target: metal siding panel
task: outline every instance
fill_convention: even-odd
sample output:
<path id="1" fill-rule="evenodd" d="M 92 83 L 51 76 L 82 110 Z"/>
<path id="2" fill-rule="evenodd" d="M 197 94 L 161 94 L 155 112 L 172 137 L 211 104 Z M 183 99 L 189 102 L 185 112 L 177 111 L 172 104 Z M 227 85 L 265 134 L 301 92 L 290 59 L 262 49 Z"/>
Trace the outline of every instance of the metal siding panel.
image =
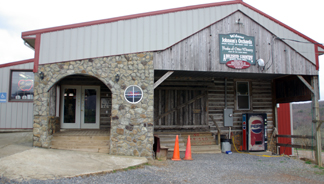
<path id="1" fill-rule="evenodd" d="M 41 35 L 40 49 L 39 58 L 39 64 L 44 64 L 48 60 L 47 57 L 49 56 L 50 44 L 51 43 L 49 39 L 49 34 L 47 33 Z"/>
<path id="2" fill-rule="evenodd" d="M 137 20 L 138 25 L 137 30 L 138 30 L 137 35 L 138 35 L 137 42 L 137 47 L 136 50 L 135 48 L 136 52 L 141 52 L 145 50 L 143 50 L 144 46 L 144 36 L 145 38 L 144 33 L 144 22 L 143 18 L 140 18 L 138 19 Z"/>
<path id="3" fill-rule="evenodd" d="M 131 21 L 130 24 L 131 28 L 130 35 L 131 39 L 130 42 L 130 46 L 131 50 L 135 50 L 137 46 L 138 39 L 137 38 L 137 19 L 135 19 Z"/>
<path id="4" fill-rule="evenodd" d="M 174 18 L 174 25 L 175 23 L 174 31 L 174 36 L 175 42 L 177 42 L 181 40 L 181 35 L 183 31 L 182 26 L 181 16 L 182 16 L 180 12 L 176 12 Z"/>
<path id="5" fill-rule="evenodd" d="M 192 33 L 194 33 L 198 31 L 199 31 L 199 14 L 198 10 L 193 10 L 192 13 L 193 17 L 192 22 L 193 25 L 192 26 L 193 28 Z"/>
<path id="6" fill-rule="evenodd" d="M 22 114 L 21 112 L 22 116 L 21 115 L 22 119 L 21 122 L 17 122 L 18 124 L 16 125 L 20 127 L 18 128 L 27 128 L 28 118 L 27 119 L 28 115 L 28 111 L 27 106 L 28 108 L 28 103 L 23 103 L 21 104 Z"/>
<path id="7" fill-rule="evenodd" d="M 84 55 L 84 50 L 85 48 L 84 49 L 85 38 L 84 40 L 85 36 L 85 32 L 84 28 L 78 28 L 77 41 L 77 51 L 75 59 L 76 58 L 85 58 Z"/>
<path id="8" fill-rule="evenodd" d="M 117 50 L 116 54 L 120 54 L 123 53 L 124 43 L 124 36 L 125 32 L 124 27 L 124 21 L 118 21 L 117 23 L 118 31 L 117 35 L 118 37 L 118 41 Z"/>
<path id="9" fill-rule="evenodd" d="M 136 26 L 136 18 L 135 20 L 131 20 L 125 21 L 125 29 L 124 27 L 125 32 L 124 47 L 124 53 L 129 53 L 136 50 L 136 46 L 135 48 L 134 43 L 136 43 L 136 35 L 133 34 L 133 31 L 137 30 L 135 29 L 137 28 L 132 26 Z"/>
<path id="10" fill-rule="evenodd" d="M 9 80 L 7 75 L 6 77 L 6 74 L 4 70 L 7 68 L 0 68 L 0 77 L 1 75 L 0 81 L 1 83 L 0 88 L 0 92 L 6 92 L 7 94 L 8 95 L 9 90 L 7 90 L 8 86 L 7 88 L 4 84 L 3 86 L 5 80 Z M 0 103 L 0 128 L 5 128 L 6 121 L 5 120 L 6 108 L 6 104 L 8 103 Z M 7 96 L 7 101 L 8 99 L 8 98 Z"/>
<path id="11" fill-rule="evenodd" d="M 175 42 L 176 38 L 175 40 L 175 33 L 177 30 L 175 28 L 175 15 L 174 13 L 170 13 L 168 17 L 169 23 L 168 29 L 169 28 L 168 34 L 169 32 L 168 39 L 168 45 L 169 45 L 174 42 Z"/>
<path id="12" fill-rule="evenodd" d="M 71 45 L 73 42 L 71 40 L 71 30 L 64 30 L 63 33 L 63 41 L 64 39 L 62 47 L 63 50 L 62 53 L 62 61 L 66 61 L 70 60 L 71 50 Z"/>
<path id="13" fill-rule="evenodd" d="M 152 17 L 150 17 L 150 33 L 151 31 L 150 38 L 150 48 L 153 50 L 157 50 L 157 25 L 156 16 Z"/>
<path id="14" fill-rule="evenodd" d="M 144 17 L 144 31 L 143 29 L 144 33 L 143 48 L 144 51 L 146 51 L 150 50 L 150 36 L 151 38 L 150 29 L 150 25 L 151 27 L 149 17 Z"/>
<path id="15" fill-rule="evenodd" d="M 18 103 L 16 108 L 15 111 L 12 109 L 12 113 L 14 114 L 18 114 L 19 112 L 19 115 L 17 117 L 17 121 L 20 126 L 21 126 L 21 122 L 23 121 L 23 114 L 22 103 Z M 17 128 L 16 126 L 15 128 Z"/>
<path id="16" fill-rule="evenodd" d="M 58 61 L 57 60 L 56 56 L 57 50 L 57 36 L 56 32 L 52 32 L 54 33 L 50 33 L 50 39 L 48 44 L 50 45 L 49 52 L 48 56 L 47 61 L 46 63 L 50 63 Z"/>
<path id="17" fill-rule="evenodd" d="M 68 31 L 72 32 L 71 33 L 71 37 L 70 50 L 70 55 L 69 60 L 74 60 L 72 59 L 77 58 L 78 54 L 78 44 L 79 46 L 78 42 L 79 44 L 78 35 L 78 29 L 72 29 Z"/>
<path id="18" fill-rule="evenodd" d="M 26 118 L 28 119 L 27 124 L 27 128 L 33 128 L 33 116 L 34 118 L 33 113 L 33 103 L 28 103 L 27 114 L 28 117 Z"/>
<path id="19" fill-rule="evenodd" d="M 90 27 L 86 27 L 82 28 L 84 29 L 84 43 L 83 58 L 91 58 L 91 40 L 92 42 L 91 37 L 91 27 L 89 26 Z"/>
<path id="20" fill-rule="evenodd" d="M 167 14 L 164 14 L 163 16 L 162 25 L 163 23 L 162 28 L 162 32 L 163 30 L 162 36 L 163 40 L 162 41 L 162 47 L 165 48 L 168 46 L 169 40 L 169 18 Z"/>
<path id="21" fill-rule="evenodd" d="M 182 11 L 181 13 L 180 11 L 180 16 L 179 21 L 181 25 L 181 31 L 179 37 L 180 40 L 184 38 L 182 38 L 184 34 L 185 35 L 189 34 L 188 33 L 188 29 L 187 28 L 188 26 L 187 13 L 186 11 Z"/>
<path id="22" fill-rule="evenodd" d="M 21 108 L 20 110 L 19 106 L 21 106 L 21 103 L 18 103 L 14 102 L 16 103 L 11 103 L 11 113 L 12 111 L 11 115 L 10 128 L 20 128 L 22 127 L 21 124 L 22 121 L 18 118 L 22 116 Z"/>
<path id="23" fill-rule="evenodd" d="M 111 54 L 116 53 L 118 52 L 118 48 L 117 50 L 119 44 L 121 44 L 118 41 L 118 24 L 119 23 L 115 22 L 111 25 L 112 30 L 111 39 L 112 37 L 111 46 Z"/>
<path id="24" fill-rule="evenodd" d="M 157 33 L 156 36 L 156 49 L 163 48 L 164 48 L 163 45 L 163 38 L 164 40 L 163 35 L 163 15 L 158 15 L 156 18 L 156 25 L 157 23 L 156 30 L 157 28 L 156 33 Z"/>
<path id="25" fill-rule="evenodd" d="M 112 34 L 112 24 L 105 24 L 104 33 L 105 31 L 104 37 L 105 35 L 104 50 L 104 54 L 105 56 L 109 55 L 110 52 L 111 54 L 112 41 L 112 37 L 113 39 Z"/>
<path id="26" fill-rule="evenodd" d="M 64 42 L 64 33 L 63 31 L 59 31 L 55 33 L 57 34 L 56 50 L 56 61 L 63 61 L 63 55 L 65 47 Z"/>
<path id="27" fill-rule="evenodd" d="M 97 53 L 98 47 L 98 25 L 95 25 L 90 27 L 91 28 L 90 39 L 90 57 L 98 57 L 98 51 Z"/>
<path id="28" fill-rule="evenodd" d="M 11 121 L 12 107 L 12 103 L 7 103 L 6 108 L 6 115 L 5 119 L 6 125 L 5 123 L 5 128 L 11 128 Z"/>
<path id="29" fill-rule="evenodd" d="M 98 25 L 98 46 L 97 50 L 98 56 L 104 56 L 105 44 L 105 24 L 100 24 L 102 25 Z"/>

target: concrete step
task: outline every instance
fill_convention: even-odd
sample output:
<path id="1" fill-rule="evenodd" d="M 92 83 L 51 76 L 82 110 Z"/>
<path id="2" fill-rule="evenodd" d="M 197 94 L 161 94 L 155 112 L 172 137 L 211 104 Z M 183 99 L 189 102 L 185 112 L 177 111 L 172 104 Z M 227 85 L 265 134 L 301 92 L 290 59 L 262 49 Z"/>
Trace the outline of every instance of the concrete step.
<path id="1" fill-rule="evenodd" d="M 65 136 L 55 135 L 54 133 L 53 139 L 60 140 L 70 141 L 77 140 L 110 140 L 110 136 Z"/>
<path id="2" fill-rule="evenodd" d="M 110 137 L 108 136 L 83 136 L 85 135 L 77 136 L 70 136 L 58 135 L 54 135 L 50 147 L 54 149 L 73 150 L 81 151 L 94 152 L 105 153 L 109 153 L 110 141 Z"/>
<path id="3" fill-rule="evenodd" d="M 100 148 L 96 147 L 92 148 L 88 147 L 61 147 L 55 148 L 57 147 L 52 147 L 52 149 L 70 150 L 77 151 L 91 152 L 100 153 L 109 153 L 109 150 L 111 149 L 102 147 Z"/>
<path id="4" fill-rule="evenodd" d="M 110 145 L 110 141 L 109 140 L 107 141 L 98 140 L 88 141 L 66 141 L 58 140 L 54 139 L 53 141 L 52 139 L 51 145 L 54 146 L 82 146 L 86 145 L 97 146 L 108 146 Z"/>

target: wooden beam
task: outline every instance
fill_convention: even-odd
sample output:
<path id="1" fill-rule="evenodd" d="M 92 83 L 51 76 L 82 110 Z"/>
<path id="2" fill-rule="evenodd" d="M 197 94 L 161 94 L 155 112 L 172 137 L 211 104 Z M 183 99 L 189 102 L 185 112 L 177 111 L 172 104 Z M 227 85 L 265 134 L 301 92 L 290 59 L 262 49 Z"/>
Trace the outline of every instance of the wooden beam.
<path id="1" fill-rule="evenodd" d="M 296 76 L 308 87 L 313 94 L 315 93 L 314 90 L 314 89 L 302 76 L 298 75 Z"/>
<path id="2" fill-rule="evenodd" d="M 320 126 L 320 122 L 319 105 L 319 89 L 318 80 L 318 76 L 316 75 L 317 76 L 313 76 L 311 83 L 314 90 L 313 94 L 312 95 L 312 104 L 313 111 L 314 113 L 312 118 L 314 122 L 315 120 L 316 122 L 316 127 L 318 127 Z M 320 129 L 317 129 L 316 132 L 316 153 L 315 155 L 316 161 L 319 167 L 322 167 L 322 159 L 321 152 L 322 154 L 321 143 L 321 133 Z"/>
<path id="3" fill-rule="evenodd" d="M 276 146 L 288 147 L 297 148 L 308 149 L 312 149 L 315 147 L 311 146 L 303 145 L 289 144 L 285 144 L 277 143 Z"/>
<path id="4" fill-rule="evenodd" d="M 169 71 L 163 75 L 159 80 L 154 83 L 154 89 L 159 85 L 171 75 L 172 75 L 174 71 Z"/>
<path id="5" fill-rule="evenodd" d="M 209 115 L 209 116 L 212 120 L 216 126 L 218 131 L 217 135 L 218 133 L 218 144 L 220 144 L 220 139 L 221 131 L 218 125 L 214 119 L 212 115 Z"/>
<path id="6" fill-rule="evenodd" d="M 300 135 L 276 135 L 276 137 L 292 138 L 300 138 L 311 139 L 315 139 L 315 137 L 314 136 Z"/>

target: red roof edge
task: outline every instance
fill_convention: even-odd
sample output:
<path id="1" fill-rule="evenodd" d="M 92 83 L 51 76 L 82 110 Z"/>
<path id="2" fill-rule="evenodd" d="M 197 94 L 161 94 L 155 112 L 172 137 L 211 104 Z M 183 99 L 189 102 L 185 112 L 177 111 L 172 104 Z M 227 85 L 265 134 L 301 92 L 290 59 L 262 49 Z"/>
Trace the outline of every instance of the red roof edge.
<path id="1" fill-rule="evenodd" d="M 316 45 L 314 45 L 315 49 L 315 54 L 316 66 L 316 70 L 319 70 L 319 55 L 318 46 Z"/>
<path id="2" fill-rule="evenodd" d="M 231 0 L 233 1 L 228 1 L 212 3 L 197 5 L 188 6 L 184 7 L 161 10 L 150 12 L 136 14 L 118 17 L 87 22 L 79 23 L 55 27 L 42 29 L 23 32 L 22 33 L 22 38 L 26 36 L 44 33 L 49 32 L 57 31 L 65 29 L 70 29 L 80 27 L 90 26 L 93 25 L 107 23 L 123 20 L 138 18 L 148 16 L 170 13 L 181 11 L 196 9 L 202 8 L 206 8 L 216 6 L 226 5 L 237 4 L 242 3 L 241 0 Z"/>
<path id="3" fill-rule="evenodd" d="M 324 45 L 319 44 L 319 43 L 303 34 L 292 28 L 276 19 L 257 9 L 246 3 L 245 4 L 242 0 L 241 4 L 254 11 L 255 11 L 260 14 L 266 17 L 275 22 L 291 31 L 307 40 L 312 43 L 314 43 L 314 45 L 316 45 L 324 49 Z"/>
<path id="4" fill-rule="evenodd" d="M 34 62 L 34 59 L 26 59 L 28 60 L 24 60 L 12 62 L 3 64 L 0 65 L 0 69 L 1 68 L 12 66 L 23 64 Z"/>

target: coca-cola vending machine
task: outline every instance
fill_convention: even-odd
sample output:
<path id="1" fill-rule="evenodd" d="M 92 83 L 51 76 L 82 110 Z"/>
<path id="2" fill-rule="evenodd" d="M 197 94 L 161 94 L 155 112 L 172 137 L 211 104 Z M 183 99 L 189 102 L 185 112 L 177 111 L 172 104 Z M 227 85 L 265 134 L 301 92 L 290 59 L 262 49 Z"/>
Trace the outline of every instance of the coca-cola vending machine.
<path id="1" fill-rule="evenodd" d="M 242 119 L 242 126 L 243 134 L 242 138 L 243 142 L 242 150 L 247 151 L 266 151 L 267 149 L 267 114 L 265 113 L 258 113 L 260 114 L 254 113 L 244 113 Z"/>

